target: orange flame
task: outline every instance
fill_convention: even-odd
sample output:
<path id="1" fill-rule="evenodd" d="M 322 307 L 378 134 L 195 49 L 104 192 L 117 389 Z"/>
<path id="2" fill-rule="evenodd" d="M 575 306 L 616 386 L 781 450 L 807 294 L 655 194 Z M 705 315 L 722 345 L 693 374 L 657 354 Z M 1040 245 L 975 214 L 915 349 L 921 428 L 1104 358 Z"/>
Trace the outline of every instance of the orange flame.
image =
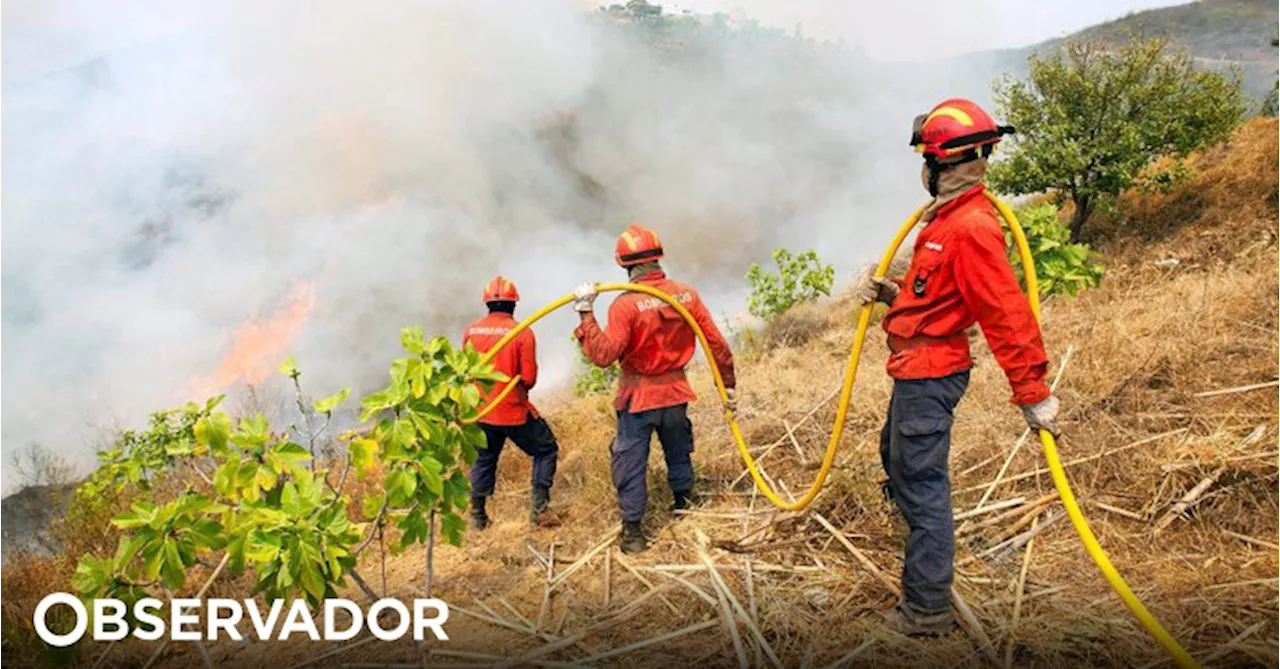
<path id="1" fill-rule="evenodd" d="M 229 350 L 209 377 L 194 379 L 191 385 L 198 390 L 196 397 L 211 395 L 239 382 L 251 385 L 260 384 L 268 378 L 294 341 L 303 324 L 310 315 L 314 305 L 314 284 L 302 281 L 293 288 L 287 305 L 266 318 L 252 317 L 237 330 Z"/>

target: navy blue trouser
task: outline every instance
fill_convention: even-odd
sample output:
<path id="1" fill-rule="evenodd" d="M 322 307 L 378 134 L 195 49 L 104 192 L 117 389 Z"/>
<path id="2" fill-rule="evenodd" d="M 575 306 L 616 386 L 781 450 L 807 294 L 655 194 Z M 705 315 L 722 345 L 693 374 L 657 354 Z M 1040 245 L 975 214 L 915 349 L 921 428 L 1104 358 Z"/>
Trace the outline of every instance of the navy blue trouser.
<path id="1" fill-rule="evenodd" d="M 521 425 L 503 426 L 479 424 L 487 437 L 487 448 L 477 449 L 477 457 L 470 474 L 472 496 L 491 496 L 494 491 L 498 461 L 505 442 L 509 439 L 519 448 L 533 458 L 532 469 L 532 485 L 551 488 L 557 464 L 558 446 L 555 437 L 545 420 L 541 418 L 531 418 Z"/>
<path id="2" fill-rule="evenodd" d="M 617 433 L 611 449 L 611 467 L 612 479 L 617 491 L 620 514 L 623 521 L 632 522 L 642 520 L 648 502 L 647 467 L 652 434 L 656 431 L 664 453 L 668 472 L 668 482 L 673 493 L 689 493 L 692 489 L 694 477 L 691 455 L 694 449 L 692 426 L 687 416 L 687 403 L 635 413 L 617 411 Z"/>
<path id="3" fill-rule="evenodd" d="M 970 373 L 966 370 L 943 378 L 895 381 L 887 418 L 881 434 L 881 459 L 890 481 L 891 493 L 910 528 L 906 544 L 902 583 L 905 600 L 926 611 L 949 610 L 955 547 L 954 524 L 948 466 L 951 427 L 955 408 L 967 388 Z"/>

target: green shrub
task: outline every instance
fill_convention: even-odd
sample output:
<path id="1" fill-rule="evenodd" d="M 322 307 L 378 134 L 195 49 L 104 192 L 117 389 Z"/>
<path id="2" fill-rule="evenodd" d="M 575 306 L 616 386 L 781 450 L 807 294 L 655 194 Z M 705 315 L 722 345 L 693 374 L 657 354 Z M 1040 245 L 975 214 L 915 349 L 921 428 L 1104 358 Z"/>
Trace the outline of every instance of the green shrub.
<path id="1" fill-rule="evenodd" d="M 620 366 L 616 362 L 607 367 L 602 368 L 594 364 L 578 347 L 576 351 L 578 369 L 574 376 L 574 392 L 576 396 L 582 397 L 607 394 L 611 392 L 615 383 L 621 374 Z M 576 339 L 571 338 L 577 348 Z"/>
<path id="2" fill-rule="evenodd" d="M 829 296 L 834 282 L 834 269 L 829 265 L 823 265 L 815 252 L 811 249 L 794 256 L 783 247 L 772 252 L 772 257 L 779 270 L 778 274 L 767 273 L 758 265 L 753 263 L 746 277 L 752 288 L 748 303 L 748 310 L 753 315 L 767 320 L 799 304 L 815 301 L 820 296 Z"/>
<path id="3" fill-rule="evenodd" d="M 1099 284 L 1105 272 L 1105 266 L 1097 260 L 1096 255 L 1086 244 L 1070 243 L 1070 232 L 1068 227 L 1060 222 L 1057 207 L 1051 204 L 1042 204 L 1024 208 L 1016 213 L 1025 234 L 1033 257 L 1041 297 L 1060 294 L 1076 295 L 1079 291 Z M 1010 234 L 1006 232 L 1010 258 L 1021 281 L 1023 277 L 1022 265 L 1017 247 Z"/>
<path id="4" fill-rule="evenodd" d="M 432 548 L 437 518 L 444 541 L 459 546 L 465 527 L 461 512 L 468 506 L 470 486 L 465 471 L 485 444 L 484 432 L 473 423 L 482 399 L 478 384 L 489 386 L 503 379 L 472 347 L 453 348 L 444 336 L 425 341 L 420 328 L 405 328 L 400 340 L 407 355 L 391 361 L 389 385 L 361 399 L 361 428 L 346 433 L 346 458 L 332 462 L 342 473 L 317 468 L 311 452 L 285 432 L 274 430 L 261 414 L 236 420 L 218 408 L 223 396 L 153 415 L 149 431 L 127 431 L 100 456 L 101 466 L 77 491 L 76 496 L 109 499 L 133 489 L 149 491 L 181 481 L 182 489 L 175 494 L 134 496 L 128 509 L 97 530 L 116 537 L 115 553 L 81 555 L 71 582 L 83 597 L 112 597 L 134 602 L 158 586 L 180 592 L 193 566 L 214 563 L 219 552 L 231 574 L 254 573 L 253 591 L 274 599 L 298 592 L 313 604 L 336 595 L 363 550 L 390 525 L 401 530 L 392 552 L 420 543 Z M 353 523 L 349 517 L 348 472 L 361 479 L 374 470 L 385 472 L 380 491 L 365 496 L 360 506 L 367 523 Z M 334 410 L 350 396 L 348 388 L 302 408 L 305 416 L 322 416 L 326 428 Z M 301 404 L 300 373 L 290 359 L 279 369 L 295 382 Z M 308 428 L 307 436 L 312 441 L 318 431 Z"/>

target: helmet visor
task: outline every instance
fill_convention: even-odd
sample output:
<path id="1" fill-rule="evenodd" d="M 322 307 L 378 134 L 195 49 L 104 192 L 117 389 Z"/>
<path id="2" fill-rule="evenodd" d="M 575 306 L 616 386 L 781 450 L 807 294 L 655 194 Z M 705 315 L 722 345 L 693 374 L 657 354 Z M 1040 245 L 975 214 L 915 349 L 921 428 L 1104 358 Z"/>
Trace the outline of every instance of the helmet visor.
<path id="1" fill-rule="evenodd" d="M 926 114 L 921 114 L 916 116 L 913 122 L 912 133 L 910 144 L 912 146 L 917 146 L 923 143 L 922 131 L 928 115 Z"/>

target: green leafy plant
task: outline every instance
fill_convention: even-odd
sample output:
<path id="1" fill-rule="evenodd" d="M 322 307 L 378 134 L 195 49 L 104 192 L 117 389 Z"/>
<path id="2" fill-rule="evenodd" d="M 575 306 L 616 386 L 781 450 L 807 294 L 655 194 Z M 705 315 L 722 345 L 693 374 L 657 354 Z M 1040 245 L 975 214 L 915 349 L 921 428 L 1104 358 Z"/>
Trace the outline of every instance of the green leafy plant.
<path id="1" fill-rule="evenodd" d="M 191 568 L 218 561 L 234 574 L 253 572 L 255 592 L 277 599 L 297 592 L 313 603 L 335 595 L 347 575 L 352 575 L 360 553 L 392 523 L 402 532 L 395 549 L 419 543 L 433 544 L 435 519 L 439 516 L 441 534 L 450 544 L 460 544 L 465 526 L 459 513 L 469 502 L 469 482 L 461 467 L 474 462 L 477 448 L 485 445 L 484 433 L 471 422 L 481 404 L 480 386 L 504 379 L 471 348 L 456 349 L 443 336 L 425 342 L 419 328 L 402 330 L 401 342 L 408 355 L 391 362 L 390 385 L 363 398 L 361 419 L 374 424 L 346 433 L 346 457 L 329 461 L 336 469 L 317 468 L 311 449 L 336 408 L 350 396 L 347 388 L 316 402 L 304 402 L 296 365 L 289 359 L 279 370 L 294 383 L 307 428 L 304 434 L 311 448 L 295 442 L 288 431 L 275 432 L 261 414 L 237 420 L 218 410 L 222 397 L 152 415 L 150 430 L 122 432 L 114 447 L 100 454 L 101 466 L 77 491 L 78 496 L 95 497 L 132 489 L 167 493 L 133 501 L 128 511 L 114 515 L 109 524 L 118 537 L 112 556 L 86 554 L 79 561 L 72 582 L 82 596 L 137 600 L 156 587 L 172 593 L 184 588 Z M 382 491 L 363 497 L 362 511 L 372 524 L 351 523 L 347 508 L 352 499 L 344 490 L 350 472 L 361 478 L 376 470 L 385 471 Z M 325 417 L 322 426 L 312 427 L 314 415 Z"/>
<path id="2" fill-rule="evenodd" d="M 1166 50 L 1167 39 L 1135 40 L 1118 49 L 1099 42 L 1071 42 L 1045 57 L 1031 56 L 1027 81 L 1004 78 L 993 85 L 999 116 L 1018 130 L 1008 143 L 1008 156 L 990 166 L 987 181 L 999 191 L 1013 195 L 1050 191 L 1060 203 L 1070 200 L 1074 205 L 1069 229 L 1071 241 L 1080 241 L 1085 224 L 1097 206 L 1145 180 L 1168 181 L 1184 174 L 1172 168 L 1194 150 L 1226 139 L 1243 118 L 1245 109 L 1239 81 L 1199 68 L 1188 54 Z M 1149 169 L 1161 156 L 1169 169 Z"/>
<path id="3" fill-rule="evenodd" d="M 470 484 L 462 466 L 474 464 L 477 448 L 486 447 L 485 435 L 478 425 L 468 423 L 475 418 L 483 401 L 478 383 L 489 386 L 508 377 L 479 361 L 484 357 L 468 344 L 464 349 L 454 348 L 443 336 L 424 341 L 421 328 L 407 328 L 401 332 L 402 347 L 409 355 L 392 361 L 388 386 L 363 398 L 361 420 L 378 420 L 367 436 L 353 442 L 351 448 L 358 472 L 366 471 L 376 455 L 386 465 L 385 488 L 380 498 L 366 501 L 364 512 L 377 523 L 392 522 L 401 530 L 400 550 L 416 542 L 428 543 L 434 518 L 439 515 L 442 535 L 449 544 L 460 545 L 466 524 L 461 514 L 469 504 Z"/>
<path id="4" fill-rule="evenodd" d="M 753 264 L 746 276 L 752 290 L 748 300 L 748 309 L 751 314 L 764 319 L 769 319 L 799 304 L 815 301 L 821 296 L 829 296 L 834 282 L 834 269 L 829 265 L 823 265 L 815 252 L 811 249 L 794 256 L 784 248 L 778 248 L 771 255 L 778 269 L 778 274 L 766 272 L 757 264 Z"/>
<path id="5" fill-rule="evenodd" d="M 621 374 L 621 368 L 617 362 L 603 368 L 596 365 L 583 353 L 573 337 L 569 337 L 575 345 L 577 370 L 573 378 L 574 383 L 573 387 L 575 395 L 579 397 L 585 397 L 595 395 L 602 395 L 610 393 Z"/>
<path id="6" fill-rule="evenodd" d="M 1079 291 L 1099 285 L 1105 272 L 1105 266 L 1097 260 L 1096 255 L 1086 244 L 1071 243 L 1069 229 L 1059 221 L 1058 208 L 1051 204 L 1041 204 L 1021 209 L 1017 214 L 1032 253 L 1041 297 L 1066 293 L 1074 297 Z M 1018 249 L 1010 233 L 1006 232 L 1010 259 L 1020 280 L 1024 278 Z"/>

